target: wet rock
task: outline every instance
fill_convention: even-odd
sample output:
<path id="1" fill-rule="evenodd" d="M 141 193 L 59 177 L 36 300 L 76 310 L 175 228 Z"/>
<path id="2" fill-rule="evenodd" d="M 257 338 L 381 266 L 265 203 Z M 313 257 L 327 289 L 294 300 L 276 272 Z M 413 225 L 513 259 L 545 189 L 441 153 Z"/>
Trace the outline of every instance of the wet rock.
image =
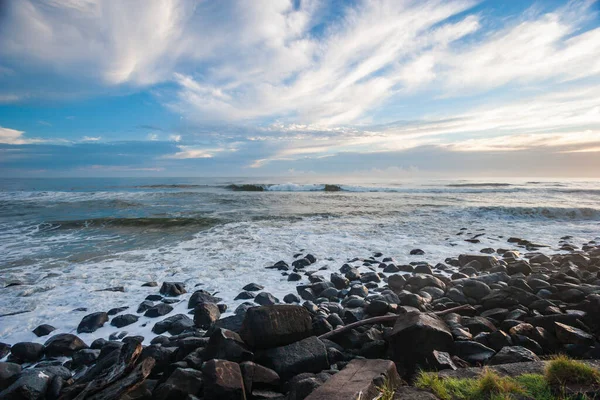
<path id="1" fill-rule="evenodd" d="M 160 301 L 163 300 L 163 296 L 156 294 L 153 294 L 146 296 L 145 300 L 152 301 L 152 302 L 156 301 Z"/>
<path id="2" fill-rule="evenodd" d="M 42 324 L 37 327 L 32 331 L 37 337 L 41 337 L 46 336 L 55 330 L 57 329 L 52 326 L 47 324 Z M 2 358 L 1 355 L 0 358 Z"/>
<path id="3" fill-rule="evenodd" d="M 495 355 L 489 360 L 488 365 L 496 365 L 523 362 L 540 361 L 539 357 L 531 351 L 523 347 L 519 346 L 505 346 Z"/>
<path id="4" fill-rule="evenodd" d="M 378 283 L 381 282 L 381 278 L 379 276 L 376 272 L 367 272 L 362 274 L 361 273 L 360 281 L 364 283 L 370 282 L 374 282 Z"/>
<path id="5" fill-rule="evenodd" d="M 4 390 L 13 383 L 21 372 L 23 368 L 19 364 L 8 362 L 0 362 L 0 391 Z"/>
<path id="6" fill-rule="evenodd" d="M 152 318 L 156 318 L 162 316 L 163 316 L 169 313 L 173 310 L 173 307 L 169 305 L 162 303 L 160 303 L 148 309 L 144 314 L 144 316 Z"/>
<path id="7" fill-rule="evenodd" d="M 528 262 L 523 261 L 519 261 L 519 262 L 509 264 L 507 268 L 507 273 L 510 275 L 518 274 L 520 273 L 526 275 L 530 275 L 532 271 L 531 267 Z"/>
<path id="8" fill-rule="evenodd" d="M 177 314 L 166 318 L 161 321 L 157 322 L 152 328 L 152 332 L 156 334 L 161 334 L 168 331 L 172 335 L 176 335 L 180 334 L 187 329 L 191 328 L 196 325 L 194 325 L 194 321 L 184 314 Z"/>
<path id="9" fill-rule="evenodd" d="M 65 356 L 70 357 L 77 351 L 88 347 L 80 338 L 72 334 L 65 333 L 59 334 L 53 336 L 44 343 L 46 357 L 56 357 Z"/>
<path id="10" fill-rule="evenodd" d="M 84 366 L 88 366 L 94 363 L 98 358 L 100 354 L 100 350 L 90 349 L 83 349 L 73 353 L 72 359 L 74 367 Z"/>
<path id="11" fill-rule="evenodd" d="M 446 323 L 436 315 L 412 311 L 399 316 L 388 339 L 389 345 L 390 356 L 392 360 L 410 370 L 414 370 L 417 365 L 421 365 L 426 366 L 434 350 L 449 352 L 453 351 L 453 337 Z"/>
<path id="12" fill-rule="evenodd" d="M 151 282 L 147 282 L 143 284 L 142 283 L 142 287 L 157 287 L 158 285 L 158 283 L 154 281 L 149 281 Z"/>
<path id="13" fill-rule="evenodd" d="M 384 315 L 390 310 L 390 306 L 387 302 L 380 300 L 373 300 L 367 305 L 366 310 L 367 314 L 371 315 L 372 316 L 380 316 Z"/>
<path id="14" fill-rule="evenodd" d="M 410 255 L 423 255 L 426 253 L 421 249 L 414 249 L 410 251 Z"/>
<path id="15" fill-rule="evenodd" d="M 392 389 L 401 386 L 401 380 L 396 370 L 394 363 L 388 360 L 377 360 L 355 359 L 350 362 L 344 369 L 334 375 L 309 395 L 305 400 L 327 400 L 368 399 L 375 399 L 380 393 L 378 389 L 385 381 Z"/>
<path id="16" fill-rule="evenodd" d="M 0 342 L 0 359 L 4 358 L 10 352 L 10 348 L 11 346 L 9 344 L 3 343 Z"/>
<path id="17" fill-rule="evenodd" d="M 352 285 L 349 291 L 349 295 L 353 295 L 365 298 L 368 294 L 368 290 L 364 285 L 354 284 L 356 285 Z"/>
<path id="18" fill-rule="evenodd" d="M 314 336 L 283 346 L 267 349 L 256 353 L 256 362 L 274 370 L 284 379 L 288 379 L 293 376 L 303 372 L 319 372 L 329 368 L 329 363 L 326 348 L 322 341 Z"/>
<path id="19" fill-rule="evenodd" d="M 246 393 L 252 393 L 256 390 L 272 389 L 276 389 L 279 387 L 280 379 L 279 375 L 275 371 L 250 361 L 240 363 L 240 368 L 242 373 L 244 385 Z"/>
<path id="20" fill-rule="evenodd" d="M 330 278 L 330 282 L 331 281 L 335 287 L 335 288 L 339 290 L 347 288 L 349 286 L 350 282 L 348 279 L 341 275 L 337 273 L 332 273 Z"/>
<path id="21" fill-rule="evenodd" d="M 476 261 L 480 265 L 479 269 L 484 270 L 489 270 L 501 264 L 496 257 L 490 255 L 478 254 L 471 255 L 467 254 L 461 254 L 458 258 L 459 266 L 463 267 L 473 261 Z"/>
<path id="22" fill-rule="evenodd" d="M 430 266 L 425 264 L 418 264 L 414 269 L 414 273 L 424 274 L 428 275 L 432 275 L 434 273 L 433 272 Z"/>
<path id="23" fill-rule="evenodd" d="M 283 299 L 285 303 L 289 304 L 294 303 L 300 303 L 301 300 L 297 295 L 293 294 L 287 294 Z"/>
<path id="24" fill-rule="evenodd" d="M 207 346 L 204 352 L 204 360 L 218 359 L 226 360 L 236 362 L 251 361 L 254 356 L 252 352 L 248 350 L 246 345 L 241 338 L 240 335 L 235 332 L 224 329 L 216 329 L 211 335 Z"/>
<path id="25" fill-rule="evenodd" d="M 203 390 L 203 373 L 190 368 L 176 368 L 165 382 L 157 386 L 154 392 L 153 400 L 164 400 L 185 399 L 192 398 L 188 396 L 202 396 Z"/>
<path id="26" fill-rule="evenodd" d="M 300 273 L 293 272 L 289 274 L 287 280 L 290 281 L 299 281 L 302 279 L 302 275 L 298 274 Z"/>
<path id="27" fill-rule="evenodd" d="M 496 352 L 492 349 L 482 344 L 475 341 L 455 341 L 455 354 L 462 359 L 472 364 L 480 365 L 486 363 Z"/>
<path id="28" fill-rule="evenodd" d="M 131 314 L 126 314 L 122 315 L 119 315 L 113 318 L 110 323 L 111 325 L 116 327 L 119 328 L 130 325 L 138 321 L 139 317 L 135 315 Z"/>
<path id="29" fill-rule="evenodd" d="M 51 379 L 51 375 L 47 374 L 42 371 L 30 370 L 22 372 L 12 384 L 2 391 L 0 393 L 0 399 L 43 399 Z"/>
<path id="30" fill-rule="evenodd" d="M 188 309 L 195 308 L 197 304 L 204 303 L 212 303 L 216 304 L 223 300 L 218 297 L 212 295 L 206 291 L 201 289 L 194 292 L 190 298 L 188 302 Z"/>
<path id="31" fill-rule="evenodd" d="M 489 286 L 483 282 L 478 281 L 469 279 L 469 280 L 464 281 L 463 286 L 463 292 L 466 296 L 474 299 L 479 301 L 492 292 Z"/>
<path id="32" fill-rule="evenodd" d="M 252 292 L 248 291 L 242 291 L 233 299 L 236 300 L 244 300 L 253 299 L 255 296 L 256 295 Z"/>
<path id="33" fill-rule="evenodd" d="M 595 340 L 594 336 L 591 335 L 580 329 L 558 322 L 554 322 L 555 328 L 556 338 L 563 344 L 570 344 L 585 345 L 590 346 L 594 344 Z"/>
<path id="34" fill-rule="evenodd" d="M 204 389 L 204 398 L 209 399 L 237 400 L 242 399 L 246 399 L 246 397 L 242 375 L 239 365 L 236 363 L 224 360 L 210 360 L 203 365 L 202 372 L 206 378 Z"/>
<path id="35" fill-rule="evenodd" d="M 244 291 L 251 291 L 249 292 L 259 291 L 264 289 L 264 286 L 254 283 L 250 283 L 246 285 L 243 288 Z"/>
<path id="36" fill-rule="evenodd" d="M 305 307 L 292 305 L 273 305 L 253 308 L 247 311 L 241 331 L 241 336 L 246 343 L 255 348 L 264 348 L 282 346 L 305 338 L 311 335 L 311 317 Z"/>
<path id="37" fill-rule="evenodd" d="M 162 295 L 169 296 L 179 296 L 185 293 L 187 293 L 185 288 L 185 284 L 181 282 L 163 282 L 163 283 L 159 291 Z"/>
<path id="38" fill-rule="evenodd" d="M 198 327 L 204 329 L 208 329 L 213 323 L 219 319 L 221 314 L 217 305 L 213 303 L 200 303 L 195 306 L 194 313 L 194 324 Z"/>
<path id="39" fill-rule="evenodd" d="M 388 273 L 396 273 L 401 271 L 401 269 L 399 267 L 394 264 L 388 264 L 383 268 L 383 272 Z"/>
<path id="40" fill-rule="evenodd" d="M 403 289 L 406 284 L 406 280 L 404 276 L 400 275 L 392 275 L 388 277 L 388 285 L 391 289 L 395 291 L 399 291 Z"/>
<path id="41" fill-rule="evenodd" d="M 118 314 L 130 308 L 127 306 L 123 306 L 125 307 L 119 307 L 110 309 L 107 313 L 110 316 Z"/>
<path id="42" fill-rule="evenodd" d="M 154 306 L 154 303 L 151 301 L 145 300 L 138 306 L 137 313 L 143 313 Z"/>
<path id="43" fill-rule="evenodd" d="M 21 342 L 14 344 L 11 348 L 11 359 L 16 360 L 23 362 L 34 362 L 39 360 L 43 357 L 44 353 L 44 346 L 38 343 L 28 342 Z"/>
<path id="44" fill-rule="evenodd" d="M 273 295 L 267 292 L 262 292 L 258 294 L 257 294 L 255 298 L 254 297 L 254 302 L 263 306 L 278 304 L 279 300 L 273 296 Z"/>
<path id="45" fill-rule="evenodd" d="M 91 333 L 102 327 L 104 323 L 108 321 L 108 316 L 106 312 L 97 312 L 84 316 L 77 328 L 77 333 Z"/>

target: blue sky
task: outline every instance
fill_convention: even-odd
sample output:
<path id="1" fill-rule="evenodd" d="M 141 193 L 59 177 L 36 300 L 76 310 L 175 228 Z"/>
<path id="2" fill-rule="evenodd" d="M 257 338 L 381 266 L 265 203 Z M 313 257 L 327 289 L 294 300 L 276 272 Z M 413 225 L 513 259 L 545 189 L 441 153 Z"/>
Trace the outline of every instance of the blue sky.
<path id="1" fill-rule="evenodd" d="M 294 0 L 219 1 L 177 0 L 154 1 L 72 0 L 20 0 L 0 5 L 0 176 L 200 176 L 349 175 L 461 177 L 474 176 L 567 176 L 600 177 L 600 10 L 599 1 L 399 0 L 344 1 Z"/>

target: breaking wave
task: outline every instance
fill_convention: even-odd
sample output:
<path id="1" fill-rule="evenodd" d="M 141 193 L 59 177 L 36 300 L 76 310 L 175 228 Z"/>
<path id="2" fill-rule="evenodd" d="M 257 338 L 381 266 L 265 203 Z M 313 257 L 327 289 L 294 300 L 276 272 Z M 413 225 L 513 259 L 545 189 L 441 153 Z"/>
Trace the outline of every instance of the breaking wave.
<path id="1" fill-rule="evenodd" d="M 150 228 L 163 229 L 183 227 L 200 227 L 209 228 L 222 222 L 218 219 L 212 218 L 169 218 L 165 217 L 155 218 L 150 217 L 138 218 L 109 218 L 102 218 L 75 220 L 56 221 L 45 223 L 45 228 L 50 229 L 75 229 L 95 227 L 116 227 L 139 228 Z"/>

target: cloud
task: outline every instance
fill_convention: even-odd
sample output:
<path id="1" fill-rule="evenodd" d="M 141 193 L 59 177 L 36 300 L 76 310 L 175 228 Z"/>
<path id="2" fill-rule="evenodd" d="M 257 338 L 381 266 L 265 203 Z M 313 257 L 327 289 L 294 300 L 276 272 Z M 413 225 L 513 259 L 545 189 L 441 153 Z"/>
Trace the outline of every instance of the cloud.
<path id="1" fill-rule="evenodd" d="M 176 142 L 180 142 L 182 138 L 182 136 L 181 135 L 171 134 L 173 135 L 169 135 L 169 140 Z"/>
<path id="2" fill-rule="evenodd" d="M 158 139 L 158 134 L 154 133 L 150 133 L 147 135 L 147 139 L 151 141 L 157 141 Z"/>
<path id="3" fill-rule="evenodd" d="M 17 130 L 3 127 L 0 126 L 0 143 L 15 145 L 20 144 L 34 143 L 41 142 L 41 139 L 29 139 L 23 138 L 24 131 Z"/>
<path id="4" fill-rule="evenodd" d="M 83 142 L 94 142 L 99 141 L 103 138 L 99 137 L 101 136 L 95 137 L 84 136 L 82 139 Z"/>

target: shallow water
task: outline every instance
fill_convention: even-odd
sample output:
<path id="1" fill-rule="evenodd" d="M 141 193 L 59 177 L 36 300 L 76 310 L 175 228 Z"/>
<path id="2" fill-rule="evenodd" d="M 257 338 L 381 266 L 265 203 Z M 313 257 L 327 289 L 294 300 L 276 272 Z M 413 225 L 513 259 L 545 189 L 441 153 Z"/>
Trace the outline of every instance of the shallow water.
<path id="1" fill-rule="evenodd" d="M 424 260 L 434 264 L 462 252 L 476 252 L 485 247 L 510 247 L 505 238 L 516 236 L 553 246 L 543 251 L 554 252 L 561 236 L 572 235 L 574 243 L 579 244 L 600 237 L 600 181 L 501 180 L 489 181 L 334 181 L 318 182 L 272 179 L 209 179 L 133 178 L 111 179 L 0 180 L 0 315 L 28 311 L 22 314 L 0 317 L 0 340 L 11 343 L 23 340 L 43 341 L 30 332 L 42 322 L 59 328 L 57 332 L 72 332 L 85 314 L 128 304 L 134 311 L 146 295 L 157 293 L 157 288 L 141 288 L 145 281 L 185 281 L 190 292 L 196 286 L 218 293 L 233 310 L 240 301 L 232 300 L 245 284 L 253 281 L 264 285 L 266 290 L 280 297 L 294 290 L 295 283 L 290 283 L 278 272 L 263 268 L 281 259 L 291 262 L 293 254 L 301 251 L 313 253 L 320 260 L 311 270 L 325 266 L 334 271 L 352 257 L 368 257 L 379 251 L 401 263 Z M 124 329 L 131 333 L 148 333 L 153 323 L 143 326 L 149 319 L 142 317 L 139 322 Z M 106 336 L 114 329 L 108 325 L 94 333 L 80 335 L 87 341 Z M 251 184 L 262 191 L 233 190 L 232 185 Z M 96 291 L 113 286 L 125 286 L 125 293 Z M 463 239 L 482 233 L 480 244 L 470 244 Z M 417 247 L 426 251 L 425 256 L 410 256 L 408 251 Z M 337 185 L 336 191 L 326 191 L 325 184 Z M 3 287 L 14 281 L 21 281 L 24 285 Z M 73 312 L 78 307 L 86 307 L 88 312 Z M 184 312 L 185 303 L 175 310 Z"/>

